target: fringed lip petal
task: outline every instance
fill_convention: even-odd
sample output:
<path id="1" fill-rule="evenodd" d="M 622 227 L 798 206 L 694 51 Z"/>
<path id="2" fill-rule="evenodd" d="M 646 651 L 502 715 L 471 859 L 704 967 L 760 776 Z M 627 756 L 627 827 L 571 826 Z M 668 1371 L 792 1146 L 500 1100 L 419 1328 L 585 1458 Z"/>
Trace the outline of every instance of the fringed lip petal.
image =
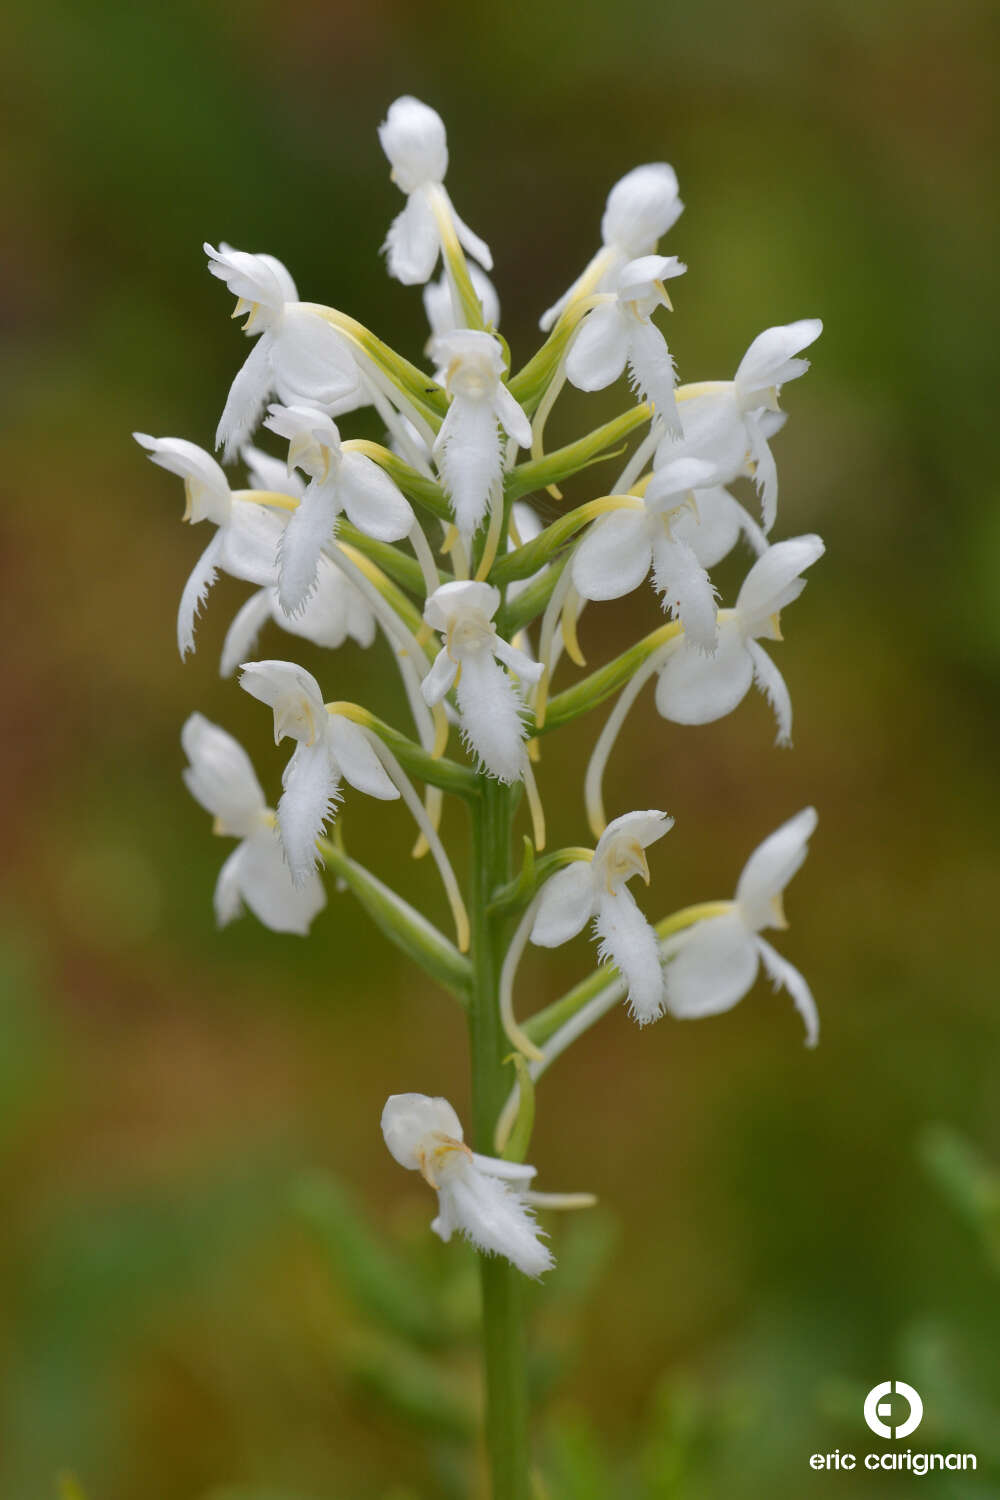
<path id="1" fill-rule="evenodd" d="M 331 756 L 326 736 L 320 735 L 312 745 L 300 742 L 286 765 L 282 780 L 284 790 L 277 809 L 281 840 L 294 886 L 301 888 L 318 863 L 317 839 L 323 832 L 340 798 L 338 770 Z"/>
<path id="2" fill-rule="evenodd" d="M 178 611 L 177 626 L 177 639 L 181 659 L 194 650 L 196 619 L 206 600 L 220 567 L 223 545 L 223 532 L 219 529 L 197 561 L 183 589 Z"/>
<path id="3" fill-rule="evenodd" d="M 600 891 L 594 923 L 595 931 L 600 939 L 600 957 L 615 964 L 628 985 L 628 1002 L 632 1015 L 641 1026 L 652 1022 L 662 1014 L 664 1003 L 663 977 L 656 934 L 636 903 L 629 890 L 624 886 L 613 893 Z"/>

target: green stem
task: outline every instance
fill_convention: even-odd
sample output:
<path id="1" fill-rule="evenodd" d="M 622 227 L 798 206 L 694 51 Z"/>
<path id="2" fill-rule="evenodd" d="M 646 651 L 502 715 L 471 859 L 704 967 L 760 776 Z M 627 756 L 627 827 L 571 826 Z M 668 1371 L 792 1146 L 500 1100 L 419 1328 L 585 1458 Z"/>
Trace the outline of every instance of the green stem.
<path id="1" fill-rule="evenodd" d="M 494 1128 L 510 1085 L 509 1073 L 502 1060 L 510 1050 L 499 1019 L 498 987 L 505 919 L 488 911 L 495 894 L 511 879 L 511 833 L 513 793 L 494 780 L 484 778 L 482 798 L 470 805 L 472 824 L 472 864 L 469 893 L 472 975 L 469 1015 L 475 1149 L 491 1154 Z M 486 1440 L 492 1483 L 492 1500 L 530 1500 L 524 1346 L 518 1273 L 504 1258 L 484 1256 L 480 1258 L 486 1398 Z"/>

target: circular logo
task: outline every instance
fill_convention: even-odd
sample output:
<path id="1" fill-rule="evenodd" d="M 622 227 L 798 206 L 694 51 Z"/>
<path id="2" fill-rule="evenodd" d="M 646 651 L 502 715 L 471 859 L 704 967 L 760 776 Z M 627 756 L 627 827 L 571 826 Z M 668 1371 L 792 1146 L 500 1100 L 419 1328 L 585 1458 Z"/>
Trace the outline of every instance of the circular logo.
<path id="1" fill-rule="evenodd" d="M 910 1385 L 902 1381 L 887 1381 L 875 1385 L 867 1395 L 864 1405 L 864 1416 L 867 1424 L 872 1431 L 883 1438 L 900 1439 L 907 1437 L 914 1432 L 921 1422 L 923 1414 L 923 1404 L 919 1393 Z M 894 1410 L 893 1402 L 889 1398 L 894 1395 L 904 1398 L 910 1408 L 906 1420 L 894 1426 L 890 1425 Z"/>

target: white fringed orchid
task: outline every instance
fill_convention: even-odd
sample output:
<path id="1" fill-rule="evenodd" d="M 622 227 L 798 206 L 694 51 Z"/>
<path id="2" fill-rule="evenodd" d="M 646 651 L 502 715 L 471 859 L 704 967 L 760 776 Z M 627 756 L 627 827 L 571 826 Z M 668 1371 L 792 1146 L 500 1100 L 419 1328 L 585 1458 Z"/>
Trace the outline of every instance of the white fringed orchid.
<path id="1" fill-rule="evenodd" d="M 149 452 L 152 462 L 185 480 L 186 505 L 184 519 L 193 524 L 209 519 L 217 528 L 215 535 L 196 563 L 182 592 L 177 624 L 178 647 L 182 658 L 194 648 L 195 621 L 220 568 L 234 577 L 263 586 L 274 581 L 278 548 L 287 516 L 258 502 L 253 490 L 231 491 L 223 470 L 210 455 L 193 443 L 177 438 L 157 438 L 135 432 L 134 439 Z"/>
<path id="2" fill-rule="evenodd" d="M 230 461 L 257 425 L 268 397 L 273 393 L 285 404 L 307 403 L 335 416 L 365 405 L 370 398 L 363 387 L 349 346 L 323 316 L 300 302 L 294 281 L 282 263 L 272 256 L 238 251 L 223 243 L 218 249 L 205 243 L 210 272 L 225 283 L 238 300 L 234 317 L 249 313 L 243 330 L 258 341 L 233 381 L 216 434 L 216 446 L 223 446 L 225 461 Z"/>
<path id="3" fill-rule="evenodd" d="M 699 504 L 696 491 L 713 483 L 717 473 L 710 464 L 691 458 L 677 460 L 655 472 L 635 508 L 616 511 L 598 520 L 576 550 L 572 562 L 572 582 L 583 599 L 606 600 L 625 596 L 641 584 L 652 566 L 654 583 L 666 611 L 683 622 L 687 639 L 701 650 L 712 651 L 716 643 L 716 593 L 692 543 L 679 534 L 678 523 L 682 516 L 693 512 L 695 523 L 688 532 L 697 535 Z"/>
<path id="4" fill-rule="evenodd" d="M 660 1017 L 664 1004 L 663 983 L 656 934 L 636 903 L 626 883 L 637 874 L 649 885 L 649 870 L 645 850 L 668 832 L 674 820 L 659 810 L 626 813 L 609 824 L 598 842 L 591 861 L 576 861 L 551 877 L 541 891 L 530 940 L 538 946 L 556 947 L 578 935 L 590 920 L 600 944 L 600 958 L 615 963 L 627 984 L 630 1009 L 641 1026 Z"/>
<path id="5" fill-rule="evenodd" d="M 443 183 L 449 163 L 445 125 L 435 110 L 410 95 L 395 99 L 378 131 L 380 143 L 392 167 L 391 179 L 407 197 L 407 205 L 391 224 L 384 247 L 390 274 L 406 285 L 425 284 L 433 273 L 442 244 L 441 215 L 448 215 L 461 246 L 488 271 L 493 267 L 489 247 L 457 216 Z"/>
<path id="6" fill-rule="evenodd" d="M 660 239 L 674 224 L 683 210 L 675 171 L 668 163 L 652 163 L 637 167 L 624 176 L 609 192 L 601 225 L 603 247 L 569 289 L 540 319 L 540 327 L 546 332 L 570 302 L 590 293 L 602 291 L 613 284 L 616 274 L 625 263 L 653 253 Z"/>
<path id="7" fill-rule="evenodd" d="M 725 716 L 739 704 L 754 681 L 766 696 L 776 717 L 778 744 L 790 743 L 792 720 L 790 695 L 782 675 L 759 643 L 760 639 L 781 640 L 779 617 L 781 610 L 800 596 L 807 583 L 800 575 L 822 556 L 825 546 L 819 536 L 807 535 L 772 545 L 751 568 L 739 592 L 734 609 L 720 616 L 717 651 L 708 657 L 687 639 L 665 652 L 656 690 L 656 706 L 663 717 L 682 724 L 704 724 Z"/>
<path id="8" fill-rule="evenodd" d="M 695 503 L 674 513 L 670 520 L 670 532 L 674 540 L 688 544 L 702 568 L 711 568 L 728 556 L 742 536 L 758 557 L 768 548 L 766 535 L 741 503 L 724 486 L 712 484 L 706 487 L 699 487 L 693 492 Z"/>
<path id="9" fill-rule="evenodd" d="M 452 291 L 447 272 L 436 281 L 427 283 L 423 291 L 423 303 L 432 338 L 441 337 L 465 325 L 457 319 Z M 473 261 L 468 267 L 471 284 L 482 309 L 483 321 L 488 329 L 498 329 L 500 321 L 500 306 L 497 292 L 491 280 Z"/>
<path id="10" fill-rule="evenodd" d="M 480 1253 L 501 1255 L 528 1277 L 537 1278 L 555 1265 L 552 1254 L 539 1238 L 541 1233 L 529 1208 L 524 1190 L 535 1175 L 536 1168 L 474 1153 L 464 1142 L 461 1121 L 446 1099 L 413 1093 L 389 1096 L 380 1123 L 387 1148 L 401 1167 L 419 1172 L 438 1195 L 438 1214 L 430 1227 L 446 1244 L 457 1229 Z"/>
<path id="11" fill-rule="evenodd" d="M 275 744 L 288 735 L 297 745 L 283 775 L 283 793 L 277 808 L 278 826 L 294 884 L 301 887 L 319 862 L 316 844 L 340 799 L 341 778 L 365 794 L 383 800 L 394 800 L 400 795 L 361 728 L 346 719 L 328 713 L 317 680 L 302 667 L 288 662 L 271 660 L 243 664 L 240 684 L 249 694 L 273 709 Z"/>
<path id="12" fill-rule="evenodd" d="M 240 916 L 244 903 L 263 924 L 275 931 L 305 935 L 314 917 L 325 905 L 325 893 L 318 875 L 310 873 L 298 888 L 293 883 L 275 829 L 275 815 L 268 807 L 252 765 L 241 745 L 228 733 L 195 712 L 182 727 L 181 743 L 190 763 L 181 774 L 193 798 L 215 818 L 214 832 L 240 841 L 224 863 L 215 888 L 214 905 L 220 927 Z"/>
<path id="13" fill-rule="evenodd" d="M 614 300 L 597 306 L 587 316 L 575 334 L 566 359 L 566 374 L 571 383 L 583 391 L 602 390 L 619 378 L 628 366 L 632 387 L 642 399 L 653 404 L 659 417 L 674 435 L 681 432 L 674 394 L 677 373 L 664 336 L 651 319 L 657 306 L 672 307 L 664 282 L 685 273 L 686 267 L 675 257 L 647 256 L 628 262 L 618 274 Z"/>
<path id="14" fill-rule="evenodd" d="M 664 941 L 666 1003 L 671 1015 L 682 1018 L 698 1018 L 727 1011 L 736 1005 L 754 984 L 761 961 L 775 988 L 783 987 L 789 993 L 805 1025 L 807 1046 L 816 1046 L 820 1025 L 814 1000 L 805 978 L 760 935 L 762 929 L 787 927 L 782 904 L 783 890 L 805 861 L 809 840 L 817 825 L 816 810 L 807 807 L 767 838 L 751 855 L 740 876 L 731 910 L 701 921 Z"/>
<path id="15" fill-rule="evenodd" d="M 668 437 L 661 442 L 654 461 L 656 466 L 682 456 L 694 456 L 713 462 L 719 470 L 721 484 L 751 472 L 761 498 L 763 529 L 769 533 L 776 518 L 778 491 L 777 469 L 768 441 L 767 413 L 777 413 L 781 385 L 806 373 L 810 361 L 796 356 L 820 336 L 823 323 L 818 319 L 806 319 L 766 330 L 751 343 L 731 382 L 712 381 L 685 387 L 678 405 L 682 431 L 680 438 Z"/>
<path id="16" fill-rule="evenodd" d="M 524 683 L 535 683 L 541 675 L 541 665 L 500 637 L 492 620 L 501 602 L 500 590 L 486 583 L 457 581 L 440 586 L 427 601 L 423 619 L 444 637 L 444 644 L 422 684 L 423 699 L 433 707 L 455 686 L 463 738 L 489 774 L 508 784 L 523 775 L 525 761 L 523 705 L 515 683 L 503 668 L 507 667 Z"/>
<path id="17" fill-rule="evenodd" d="M 310 480 L 284 531 L 279 550 L 278 589 L 282 608 L 291 616 L 303 608 L 316 586 L 322 550 L 333 539 L 339 515 L 344 511 L 358 530 L 379 541 L 396 542 L 410 534 L 416 521 L 409 503 L 389 476 L 378 465 L 359 451 L 342 452 L 339 431 L 331 418 L 314 407 L 270 405 L 265 427 L 289 441 L 288 468 L 298 467 Z"/>
<path id="18" fill-rule="evenodd" d="M 498 494 L 504 467 L 499 426 L 523 449 L 532 446 L 531 426 L 525 414 L 503 382 L 504 361 L 500 343 L 486 332 L 464 329 L 433 339 L 431 353 L 438 366 L 438 378 L 451 398 L 448 411 L 434 443 L 434 451 L 460 533 L 465 539 L 471 538 Z"/>

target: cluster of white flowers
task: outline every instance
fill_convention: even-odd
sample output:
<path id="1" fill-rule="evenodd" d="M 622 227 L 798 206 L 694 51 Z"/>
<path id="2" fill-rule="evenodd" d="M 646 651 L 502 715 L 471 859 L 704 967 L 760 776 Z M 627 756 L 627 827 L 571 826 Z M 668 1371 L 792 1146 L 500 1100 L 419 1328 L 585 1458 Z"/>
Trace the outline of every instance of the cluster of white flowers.
<path id="1" fill-rule="evenodd" d="M 819 1027 L 807 982 L 759 934 L 784 924 L 780 893 L 803 861 L 817 815 L 807 808 L 769 837 L 747 863 L 733 900 L 686 908 L 653 925 L 639 908 L 628 882 L 650 879 L 646 850 L 673 826 L 659 809 L 604 818 L 602 775 L 623 722 L 644 683 L 655 676 L 657 711 L 674 724 L 705 724 L 733 711 L 755 682 L 772 704 L 781 744 L 791 739 L 790 692 L 760 640 L 780 640 L 779 613 L 804 590 L 804 573 L 824 552 L 814 534 L 773 542 L 779 487 L 770 441 L 780 428 L 779 390 L 809 368 L 802 354 L 822 330 L 815 318 L 768 329 L 752 340 L 732 379 L 681 385 L 658 316 L 673 308 L 665 286 L 686 267 L 659 244 L 683 211 L 674 170 L 663 162 L 637 167 L 611 189 L 601 225 L 602 246 L 540 322 L 548 339 L 520 372 L 511 371 L 487 245 L 458 217 L 444 184 L 449 154 L 441 117 L 414 98 L 398 99 L 378 133 L 406 205 L 391 224 L 384 249 L 391 276 L 424 287 L 431 374 L 337 309 L 301 300 L 289 271 L 274 256 L 206 245 L 210 272 L 229 287 L 253 345 L 228 394 L 215 437 L 226 464 L 243 463 L 247 487 L 234 487 L 215 458 L 186 439 L 135 434 L 154 462 L 184 480 L 187 521 L 215 528 L 181 595 L 177 635 L 182 656 L 194 649 L 196 619 L 219 570 L 254 586 L 226 634 L 220 671 L 273 711 L 275 742 L 294 741 L 273 812 L 243 748 L 197 713 L 183 727 L 187 787 L 237 846 L 221 870 L 214 900 L 220 924 L 247 908 L 274 931 L 305 933 L 326 902 L 319 866 L 329 865 L 400 945 L 453 990 L 470 986 L 480 954 L 469 949 L 468 906 L 437 832 L 444 794 L 475 804 L 489 783 L 525 795 L 539 852 L 546 826 L 534 771 L 544 736 L 621 690 L 588 765 L 583 801 L 597 847 L 564 849 L 526 863 L 520 877 L 488 893 L 495 908 L 520 919 L 503 957 L 496 1011 L 522 1058 L 495 1138 L 503 1152 L 527 1085 L 611 1005 L 625 998 L 638 1023 L 728 1010 L 750 989 L 760 966 L 792 995 L 813 1044 Z M 405 1093 L 391 1096 L 381 1119 L 388 1150 L 439 1194 L 434 1230 L 446 1241 L 455 1229 L 535 1277 L 553 1265 L 531 1209 L 584 1201 L 529 1193 L 534 1168 L 471 1151 L 447 1101 Z M 436 859 L 456 924 L 454 944 L 326 836 L 346 785 L 373 798 L 403 801 L 420 828 L 417 850 Z M 371 646 L 381 633 L 399 671 L 413 728 L 408 734 L 354 704 L 327 701 L 317 677 L 293 660 L 246 660 L 269 624 L 318 647 Z M 586 605 L 628 596 L 650 575 L 667 620 L 661 628 L 556 697 L 551 684 L 564 654 L 582 667 L 576 627 Z M 591 922 L 602 962 L 594 985 L 520 1024 L 514 1019 L 516 970 L 528 943 L 551 948 L 574 938 Z M 626 373 L 635 398 L 619 418 L 554 452 L 545 452 L 544 423 L 566 380 L 582 392 L 606 389 Z M 646 427 L 615 484 L 545 526 L 525 498 L 605 460 Z M 709 573 L 743 538 L 754 558 L 731 608 L 722 607 Z M 385 444 L 342 436 L 335 419 L 370 405 L 386 429 Z M 759 522 L 727 487 L 746 477 L 759 491 Z M 286 445 L 281 459 L 251 444 L 260 427 Z M 468 752 L 467 760 L 446 755 L 453 728 Z"/>

